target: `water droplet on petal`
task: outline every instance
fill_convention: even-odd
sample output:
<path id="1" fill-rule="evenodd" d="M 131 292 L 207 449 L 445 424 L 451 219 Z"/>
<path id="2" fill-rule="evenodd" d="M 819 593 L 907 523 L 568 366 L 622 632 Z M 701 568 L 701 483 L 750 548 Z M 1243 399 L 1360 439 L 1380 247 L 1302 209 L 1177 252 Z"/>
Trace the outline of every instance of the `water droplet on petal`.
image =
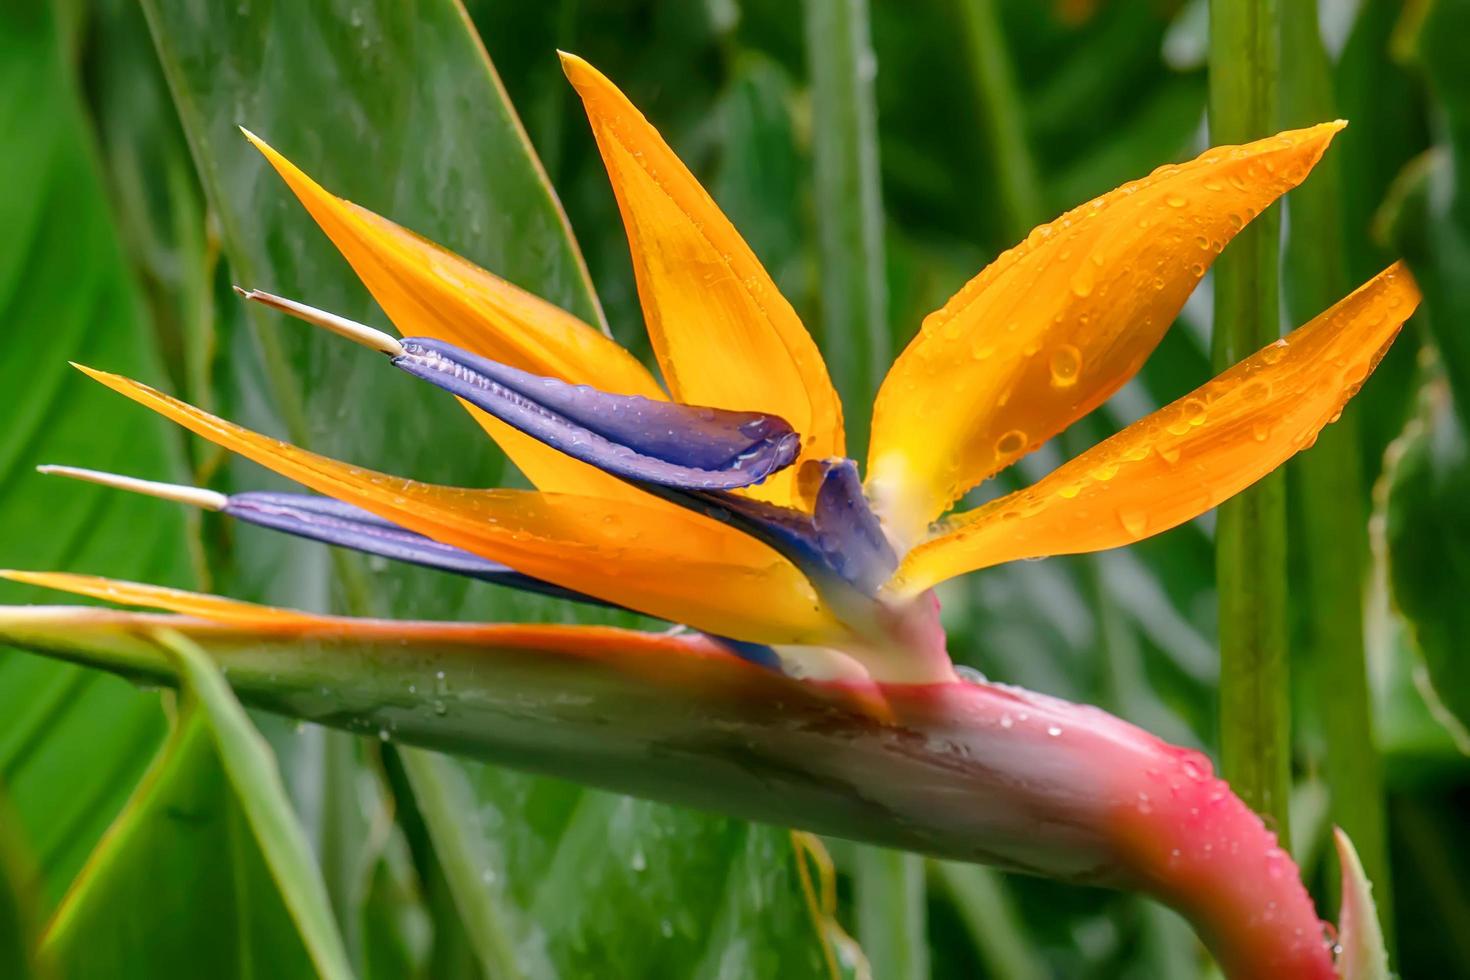
<path id="1" fill-rule="evenodd" d="M 1122 509 L 1116 512 L 1121 525 L 1128 534 L 1136 538 L 1144 537 L 1148 527 L 1148 514 L 1142 510 Z"/>
<path id="2" fill-rule="evenodd" d="M 1089 296 L 1093 291 L 1095 284 L 1095 269 L 1090 263 L 1084 263 L 1070 276 L 1070 285 L 1074 294 L 1080 298 Z"/>
<path id="3" fill-rule="evenodd" d="M 1026 444 L 1026 434 L 1019 430 L 1010 430 L 1001 436 L 996 443 L 995 452 L 1000 456 L 1010 456 L 1020 452 Z"/>
<path id="4" fill-rule="evenodd" d="M 1082 355 L 1078 348 L 1069 344 L 1063 344 L 1054 349 L 1050 359 L 1051 381 L 1054 387 L 1069 388 L 1077 382 L 1081 367 Z"/>
<path id="5" fill-rule="evenodd" d="M 1188 203 L 1188 199 L 1182 195 L 1176 193 L 1166 196 L 1166 202 L 1170 207 L 1177 208 L 1184 208 Z"/>

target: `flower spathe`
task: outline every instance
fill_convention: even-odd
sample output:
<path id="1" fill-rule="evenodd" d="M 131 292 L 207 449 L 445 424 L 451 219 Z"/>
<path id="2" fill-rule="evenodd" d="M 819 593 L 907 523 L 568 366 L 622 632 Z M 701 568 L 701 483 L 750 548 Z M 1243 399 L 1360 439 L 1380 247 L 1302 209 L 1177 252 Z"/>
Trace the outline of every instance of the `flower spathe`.
<path id="1" fill-rule="evenodd" d="M 1146 888 L 1190 914 L 1231 975 L 1332 976 L 1331 961 L 1294 868 L 1282 884 L 1274 841 L 1200 759 L 1094 709 L 955 678 L 931 588 L 953 576 L 1011 560 L 1119 547 L 1190 520 L 1262 477 L 1312 441 L 1368 376 L 1419 299 L 1410 274 L 1395 264 L 1294 333 L 1060 467 L 1035 485 L 966 513 L 944 514 L 968 490 L 1101 404 L 1140 368 L 1214 258 L 1245 223 L 1306 177 L 1342 124 L 1328 123 L 1168 166 L 1067 213 L 997 259 L 927 320 L 880 387 L 866 475 L 845 455 L 842 409 L 815 344 L 744 240 L 648 122 L 604 75 L 570 54 L 562 62 L 588 113 L 628 234 L 640 297 L 665 391 L 650 371 L 596 328 L 323 188 L 257 137 L 248 135 L 360 276 L 404 340 L 283 300 L 272 304 L 370 343 L 399 368 L 456 396 L 538 489 L 531 491 L 442 487 L 355 467 L 249 431 L 132 380 L 84 367 L 99 382 L 322 495 L 175 496 L 263 526 L 481 579 L 627 607 L 704 633 L 675 641 L 588 627 L 466 627 L 324 618 L 128 583 L 32 572 L 11 577 L 183 615 L 181 625 L 231 651 L 251 629 L 268 646 L 304 629 L 323 643 L 375 645 L 387 636 L 525 649 L 562 650 L 583 638 L 603 656 L 655 657 L 669 677 L 643 680 L 689 693 L 704 680 L 782 691 L 783 704 L 841 703 L 856 714 L 848 746 L 896 784 L 868 788 L 892 812 L 922 814 L 933 832 L 867 829 L 818 792 L 695 799 L 632 777 L 615 787 L 1059 876 Z M 931 768 L 890 736 L 909 729 L 965 746 L 964 768 Z M 57 650 L 56 620 L 10 613 L 0 632 L 17 642 Z M 117 621 L 77 620 L 77 643 L 118 651 Z M 836 748 L 832 760 L 802 765 L 813 777 L 855 786 L 862 778 Z M 1232 875 L 1203 840 L 1244 849 L 1261 868 Z M 969 780 L 977 813 L 931 812 Z M 514 761 L 592 781 L 573 760 Z M 1247 913 L 1266 894 L 1278 907 L 1267 925 Z M 780 668 L 755 684 L 743 659 Z"/>

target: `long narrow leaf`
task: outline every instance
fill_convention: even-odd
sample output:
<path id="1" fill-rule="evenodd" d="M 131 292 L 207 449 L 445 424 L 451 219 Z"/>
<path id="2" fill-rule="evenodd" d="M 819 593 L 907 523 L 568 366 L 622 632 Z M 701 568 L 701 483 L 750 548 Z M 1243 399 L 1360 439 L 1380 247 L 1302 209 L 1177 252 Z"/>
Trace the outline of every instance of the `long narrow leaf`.
<path id="1" fill-rule="evenodd" d="M 326 888 L 305 835 L 288 798 L 270 747 L 255 729 L 228 684 L 205 652 L 182 634 L 164 631 L 157 634 L 157 641 L 166 648 L 182 682 L 207 719 L 207 728 L 255 837 L 316 968 L 323 980 L 349 980 L 354 974 L 333 917 Z"/>

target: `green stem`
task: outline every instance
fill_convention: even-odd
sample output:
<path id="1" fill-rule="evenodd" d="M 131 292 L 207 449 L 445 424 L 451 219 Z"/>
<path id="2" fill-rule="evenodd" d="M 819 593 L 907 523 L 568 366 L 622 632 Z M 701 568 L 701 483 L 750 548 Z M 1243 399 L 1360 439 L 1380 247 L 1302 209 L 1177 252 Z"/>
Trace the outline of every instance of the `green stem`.
<path id="1" fill-rule="evenodd" d="M 807 0 L 805 11 L 806 46 L 812 85 L 814 180 L 820 249 L 822 347 L 846 409 L 848 456 L 865 457 L 869 423 L 868 409 L 890 355 L 882 206 L 873 79 L 875 63 L 870 41 L 867 0 Z M 854 869 L 858 908 L 858 937 L 877 977 L 920 978 L 928 976 L 924 869 L 920 857 L 865 847 L 858 851 Z"/>
<path id="2" fill-rule="evenodd" d="M 873 847 L 860 847 L 856 852 L 854 880 L 858 940 L 870 965 L 873 977 L 894 978 L 898 980 L 924 980 L 929 977 L 927 926 L 927 898 L 923 859 L 918 855 Z"/>
<path id="3" fill-rule="evenodd" d="M 977 865 L 938 861 L 930 861 L 930 873 L 948 892 L 981 957 L 986 976 L 1002 980 L 1041 980 L 1049 974 L 1044 961 L 1034 950 L 1032 942 L 1026 936 L 1001 874 L 995 870 Z"/>
<path id="4" fill-rule="evenodd" d="M 874 91 L 875 60 L 870 43 L 867 0 L 807 0 L 805 17 L 808 59 L 812 85 L 814 180 L 820 250 L 822 348 L 847 411 L 848 455 L 861 460 L 865 454 L 869 422 L 868 414 L 879 380 L 890 359 L 883 218 Z"/>
<path id="5" fill-rule="evenodd" d="M 1351 407 L 1336 424 L 1324 430 L 1312 450 L 1297 457 L 1290 470 L 1300 500 L 1299 542 L 1305 562 L 1306 666 L 1312 678 L 1307 687 L 1325 738 L 1325 775 L 1331 795 L 1330 818 L 1350 835 L 1370 880 L 1376 884 L 1377 909 L 1385 932 L 1390 932 L 1391 908 L 1381 764 L 1376 750 L 1363 627 L 1363 599 L 1367 517 L 1360 492 L 1362 477 L 1357 412 Z M 1285 296 L 1292 323 L 1304 323 L 1348 292 L 1340 159 L 1329 153 L 1290 198 L 1291 229 L 1285 249 Z M 1282 64 L 1282 122 L 1289 127 L 1306 126 L 1336 117 L 1330 61 L 1320 38 L 1316 0 L 1298 0 L 1285 6 L 1282 24 L 1283 49 L 1292 53 Z"/>
<path id="6" fill-rule="evenodd" d="M 1216 540 L 1221 656 L 1220 704 L 1222 769 L 1235 791 L 1273 824 L 1285 847 L 1290 776 L 1289 670 L 1287 656 L 1285 483 L 1278 472 L 1219 507 Z M 1276 129 L 1280 18 L 1277 0 L 1210 0 L 1210 137 L 1213 144 L 1235 144 L 1267 136 Z M 1217 372 L 1280 337 L 1278 264 L 1280 216 L 1271 208 L 1244 229 L 1215 266 L 1213 361 Z"/>
<path id="7" fill-rule="evenodd" d="M 962 40 L 966 47 L 968 67 L 996 169 L 999 205 L 1004 209 L 1008 239 L 1019 240 L 1044 219 L 1045 210 L 1038 173 L 1027 137 L 1011 60 L 1002 33 L 995 0 L 958 0 Z"/>

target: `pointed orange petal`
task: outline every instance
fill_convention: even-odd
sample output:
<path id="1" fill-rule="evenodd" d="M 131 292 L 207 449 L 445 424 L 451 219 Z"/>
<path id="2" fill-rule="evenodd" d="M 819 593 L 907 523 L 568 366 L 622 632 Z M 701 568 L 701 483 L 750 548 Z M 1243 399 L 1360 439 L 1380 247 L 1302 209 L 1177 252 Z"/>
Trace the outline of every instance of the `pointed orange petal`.
<path id="1" fill-rule="evenodd" d="M 0 569 L 0 578 L 12 581 L 91 597 L 120 604 L 158 609 L 220 622 L 251 626 L 309 623 L 318 618 L 309 613 L 246 602 L 166 587 L 86 575 L 50 572 L 30 572 Z"/>
<path id="2" fill-rule="evenodd" d="M 762 643 L 824 643 L 839 629 L 803 575 L 776 552 L 730 528 L 671 505 L 645 506 L 635 502 L 510 490 L 474 490 L 436 486 L 351 466 L 246 430 L 130 379 L 82 367 L 93 378 L 210 440 L 321 493 L 355 505 L 412 530 L 555 584 L 708 632 Z"/>
<path id="3" fill-rule="evenodd" d="M 344 256 L 402 335 L 444 339 L 474 353 L 541 375 L 612 392 L 661 399 L 665 396 L 647 369 L 613 340 L 566 311 L 519 288 L 386 219 L 328 192 L 265 142 L 245 132 Z M 630 486 L 525 436 L 479 410 L 465 406 L 535 485 L 547 490 L 626 499 L 644 495 Z"/>
<path id="4" fill-rule="evenodd" d="M 789 504 L 798 494 L 794 478 L 801 461 L 844 455 L 841 406 L 815 343 L 743 238 L 650 124 L 609 80 L 579 57 L 562 54 L 563 69 L 583 101 L 623 216 L 648 330 L 665 379 L 675 399 L 689 404 L 772 413 L 788 421 L 802 436 L 802 455 L 796 466 L 749 492 L 754 496 Z"/>
<path id="5" fill-rule="evenodd" d="M 952 519 L 941 534 L 908 554 L 893 586 L 902 591 L 918 591 L 964 572 L 1022 558 L 1096 551 L 1128 544 L 1186 522 L 1249 486 L 1313 442 L 1319 430 L 1335 418 L 1373 368 L 1417 304 L 1419 292 L 1407 269 L 1397 263 L 1294 333 L 1240 362 L 1205 386 L 1137 422 L 1065 464 L 1034 485 Z"/>
<path id="6" fill-rule="evenodd" d="M 1308 175 L 1342 122 L 1285 133 L 1242 147 L 1216 147 L 1190 163 L 1163 167 L 1144 179 L 1123 186 L 1039 228 L 988 266 L 938 311 L 930 315 L 884 381 L 875 404 L 868 486 L 891 529 L 911 542 L 960 495 L 1095 408 L 1132 376 L 1152 351 L 1215 256 L 1245 223 Z"/>
<path id="7" fill-rule="evenodd" d="M 97 576 L 0 570 L 0 578 L 126 605 L 167 612 L 226 627 L 225 635 L 235 635 L 237 629 L 251 630 L 262 639 L 279 640 L 306 634 L 411 645 L 437 642 L 566 653 L 595 657 L 607 654 L 644 652 L 664 656 L 711 656 L 740 663 L 740 659 L 719 642 L 700 633 L 650 633 L 617 627 L 559 624 L 516 624 L 384 619 L 319 614 L 252 603 L 207 594 Z M 138 616 L 134 621 L 141 627 L 175 626 L 168 617 Z M 14 615 L 16 609 L 42 611 L 40 607 L 0 607 L 5 613 Z M 126 614 L 103 618 L 107 622 L 127 624 Z M 117 612 L 88 606 L 76 612 L 96 613 Z M 205 629 L 205 635 L 221 635 L 222 631 Z M 203 624 L 182 624 L 185 631 Z"/>

